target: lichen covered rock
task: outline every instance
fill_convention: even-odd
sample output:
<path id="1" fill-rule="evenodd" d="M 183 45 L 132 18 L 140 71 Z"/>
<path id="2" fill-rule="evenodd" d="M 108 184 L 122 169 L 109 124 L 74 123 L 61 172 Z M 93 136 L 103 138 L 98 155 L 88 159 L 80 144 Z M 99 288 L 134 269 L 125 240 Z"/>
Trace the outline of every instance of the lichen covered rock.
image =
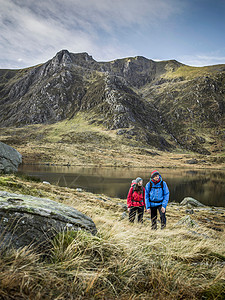
<path id="1" fill-rule="evenodd" d="M 0 248 L 4 248 L 13 247 L 17 249 L 29 245 L 33 245 L 39 248 L 47 248 L 50 243 L 50 241 L 56 234 L 65 230 L 85 230 L 91 232 L 92 234 L 96 234 L 97 230 L 95 225 L 91 218 L 78 211 L 74 208 L 61 204 L 49 199 L 33 197 L 28 195 L 12 194 L 4 191 L 0 191 L 0 227 L 1 233 Z"/>
<path id="2" fill-rule="evenodd" d="M 201 207 L 206 206 L 202 204 L 202 203 L 195 199 L 191 197 L 188 197 L 184 198 L 182 202 L 179 204 L 183 206 L 188 205 L 190 205 L 196 207 Z"/>
<path id="3" fill-rule="evenodd" d="M 22 163 L 22 156 L 18 151 L 13 148 L 9 146 L 4 143 L 0 142 L 0 172 L 8 173 L 12 172 L 16 172 L 18 169 L 18 165 Z"/>

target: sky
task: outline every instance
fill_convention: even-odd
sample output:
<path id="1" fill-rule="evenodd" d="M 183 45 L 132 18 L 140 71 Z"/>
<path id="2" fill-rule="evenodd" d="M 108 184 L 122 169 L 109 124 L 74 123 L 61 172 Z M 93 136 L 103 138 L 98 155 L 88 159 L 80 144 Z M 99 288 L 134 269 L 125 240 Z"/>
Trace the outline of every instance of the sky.
<path id="1" fill-rule="evenodd" d="M 73 53 L 86 52 L 98 61 L 110 61 L 116 59 L 133 56 L 141 56 L 158 61 L 174 59 L 185 64 L 193 66 L 202 66 L 218 64 L 225 64 L 225 0 L 0 0 L 0 69 L 15 69 L 28 67 L 43 63 L 54 57 L 56 53 L 63 49 Z"/>

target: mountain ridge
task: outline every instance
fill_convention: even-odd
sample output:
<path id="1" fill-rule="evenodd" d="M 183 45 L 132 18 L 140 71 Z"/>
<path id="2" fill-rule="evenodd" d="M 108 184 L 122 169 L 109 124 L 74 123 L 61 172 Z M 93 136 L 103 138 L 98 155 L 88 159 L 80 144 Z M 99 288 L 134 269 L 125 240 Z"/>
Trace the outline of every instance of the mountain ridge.
<path id="1" fill-rule="evenodd" d="M 0 121 L 0 127 L 14 126 L 19 127 L 31 124 L 50 124 L 72 118 L 80 111 L 90 112 L 90 122 L 100 125 L 109 130 L 118 130 L 118 134 L 123 134 L 126 138 L 164 150 L 170 151 L 178 147 L 204 154 L 208 154 L 212 151 L 223 151 L 223 141 L 225 136 L 224 125 L 225 65 L 211 66 L 198 69 L 187 66 L 174 60 L 156 62 L 141 56 L 131 57 L 119 59 L 108 62 L 97 62 L 87 53 L 71 53 L 67 50 L 61 50 L 51 59 L 41 65 L 19 70 L 0 70 L 0 113 L 2 117 Z M 217 146 L 212 147 L 213 143 Z"/>

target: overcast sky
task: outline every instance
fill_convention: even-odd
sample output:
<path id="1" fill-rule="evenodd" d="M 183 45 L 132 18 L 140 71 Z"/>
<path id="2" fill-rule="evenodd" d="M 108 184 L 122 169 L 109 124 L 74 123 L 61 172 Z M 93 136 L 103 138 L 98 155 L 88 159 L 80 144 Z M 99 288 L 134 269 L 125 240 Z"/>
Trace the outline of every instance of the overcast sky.
<path id="1" fill-rule="evenodd" d="M 175 59 L 188 65 L 199 66 L 225 63 L 225 0 L 0 0 L 0 68 L 22 68 L 32 66 L 50 60 L 59 50 L 66 49 L 73 53 L 86 52 L 98 61 L 106 61 L 137 55 L 156 60 L 162 60 Z"/>

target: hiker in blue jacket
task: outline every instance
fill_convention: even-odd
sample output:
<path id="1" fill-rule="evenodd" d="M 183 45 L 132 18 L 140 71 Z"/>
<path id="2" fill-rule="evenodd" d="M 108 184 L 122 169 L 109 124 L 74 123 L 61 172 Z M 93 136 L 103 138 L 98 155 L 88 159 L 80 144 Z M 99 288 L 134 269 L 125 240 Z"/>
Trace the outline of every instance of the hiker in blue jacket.
<path id="1" fill-rule="evenodd" d="M 166 209 L 169 199 L 169 190 L 165 181 L 162 181 L 162 177 L 161 176 L 157 170 L 154 170 L 151 174 L 151 176 L 150 181 L 146 184 L 145 191 L 145 199 L 146 209 L 148 213 L 151 213 L 152 229 L 157 229 L 157 210 L 159 211 L 161 223 L 161 229 L 165 228 L 166 224 Z"/>

